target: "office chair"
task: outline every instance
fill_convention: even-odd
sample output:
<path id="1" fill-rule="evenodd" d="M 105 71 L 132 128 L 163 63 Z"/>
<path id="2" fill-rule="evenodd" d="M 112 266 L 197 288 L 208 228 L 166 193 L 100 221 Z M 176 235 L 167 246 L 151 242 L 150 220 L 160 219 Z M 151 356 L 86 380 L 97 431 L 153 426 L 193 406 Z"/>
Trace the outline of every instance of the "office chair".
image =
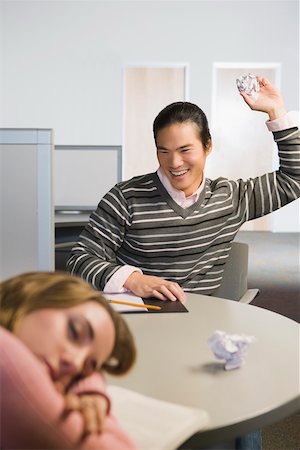
<path id="1" fill-rule="evenodd" d="M 259 289 L 248 289 L 247 281 L 248 269 L 248 243 L 232 242 L 232 246 L 225 267 L 221 286 L 211 295 L 218 297 L 238 301 L 244 303 L 249 303 L 259 294 Z"/>

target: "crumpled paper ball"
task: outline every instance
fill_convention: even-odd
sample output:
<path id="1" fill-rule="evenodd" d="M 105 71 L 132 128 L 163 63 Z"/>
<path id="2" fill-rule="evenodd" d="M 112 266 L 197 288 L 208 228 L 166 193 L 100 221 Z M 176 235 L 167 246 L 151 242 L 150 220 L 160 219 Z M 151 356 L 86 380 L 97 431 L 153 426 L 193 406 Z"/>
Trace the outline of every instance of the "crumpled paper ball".
<path id="1" fill-rule="evenodd" d="M 254 342 L 255 338 L 252 336 L 241 335 L 235 334 L 228 334 L 220 330 L 216 330 L 209 339 L 208 343 L 215 356 L 220 359 L 225 359 L 225 370 L 230 370 L 238 368 L 244 364 L 247 349 L 250 343 Z"/>
<path id="2" fill-rule="evenodd" d="M 241 76 L 236 79 L 237 89 L 238 87 L 239 92 L 244 92 L 254 101 L 257 99 L 259 90 L 260 90 L 259 82 L 257 80 L 256 76 L 251 74 L 247 74 L 249 75 Z"/>

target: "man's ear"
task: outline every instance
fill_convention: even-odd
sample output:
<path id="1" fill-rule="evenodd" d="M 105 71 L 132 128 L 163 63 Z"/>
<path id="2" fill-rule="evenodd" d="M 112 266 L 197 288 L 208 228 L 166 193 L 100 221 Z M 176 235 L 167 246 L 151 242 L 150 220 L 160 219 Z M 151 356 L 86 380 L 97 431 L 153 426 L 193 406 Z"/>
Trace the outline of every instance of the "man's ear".
<path id="1" fill-rule="evenodd" d="M 213 145 L 212 144 L 212 140 L 210 139 L 207 144 L 205 148 L 205 152 L 207 156 L 208 155 L 211 153 Z"/>

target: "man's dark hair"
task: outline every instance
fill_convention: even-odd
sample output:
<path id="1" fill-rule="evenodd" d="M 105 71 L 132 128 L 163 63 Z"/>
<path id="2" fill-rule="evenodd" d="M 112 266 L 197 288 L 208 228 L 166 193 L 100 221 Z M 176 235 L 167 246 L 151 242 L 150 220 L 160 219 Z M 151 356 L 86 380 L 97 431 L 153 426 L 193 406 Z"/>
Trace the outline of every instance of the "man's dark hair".
<path id="1" fill-rule="evenodd" d="M 211 136 L 210 133 L 207 119 L 205 113 L 196 105 L 192 103 L 188 102 L 174 102 L 163 109 L 159 113 L 155 119 L 153 125 L 153 130 L 155 142 L 157 142 L 157 136 L 159 131 L 164 128 L 168 126 L 176 123 L 180 123 L 189 122 L 194 123 L 197 127 L 199 134 L 199 138 L 204 148 L 207 148 L 211 140 Z"/>

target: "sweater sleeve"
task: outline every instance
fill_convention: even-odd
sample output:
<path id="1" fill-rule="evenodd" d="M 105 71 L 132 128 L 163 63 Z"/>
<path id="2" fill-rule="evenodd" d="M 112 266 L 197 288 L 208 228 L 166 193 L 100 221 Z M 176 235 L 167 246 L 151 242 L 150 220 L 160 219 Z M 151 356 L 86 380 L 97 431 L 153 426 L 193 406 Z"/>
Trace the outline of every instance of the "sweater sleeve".
<path id="1" fill-rule="evenodd" d="M 97 289 L 103 290 L 105 285 L 112 276 L 122 265 L 118 264 L 116 260 L 116 253 L 122 244 L 126 230 L 130 227 L 130 216 L 126 200 L 123 195 L 121 190 L 117 184 L 101 200 L 97 208 L 90 216 L 89 222 L 79 237 L 78 241 L 72 249 L 70 258 L 67 263 L 67 269 L 73 274 L 78 275 L 86 280 L 90 283 Z"/>
<path id="2" fill-rule="evenodd" d="M 274 139 L 278 146 L 279 164 L 279 168 L 277 171 L 265 174 L 255 178 L 251 178 L 245 181 L 239 179 L 236 183 L 235 188 L 238 193 L 239 204 L 238 205 L 240 213 L 243 217 L 243 222 L 261 217 L 274 211 L 299 198 L 300 196 L 300 137 L 298 128 L 294 127 L 289 129 L 273 132 Z"/>

